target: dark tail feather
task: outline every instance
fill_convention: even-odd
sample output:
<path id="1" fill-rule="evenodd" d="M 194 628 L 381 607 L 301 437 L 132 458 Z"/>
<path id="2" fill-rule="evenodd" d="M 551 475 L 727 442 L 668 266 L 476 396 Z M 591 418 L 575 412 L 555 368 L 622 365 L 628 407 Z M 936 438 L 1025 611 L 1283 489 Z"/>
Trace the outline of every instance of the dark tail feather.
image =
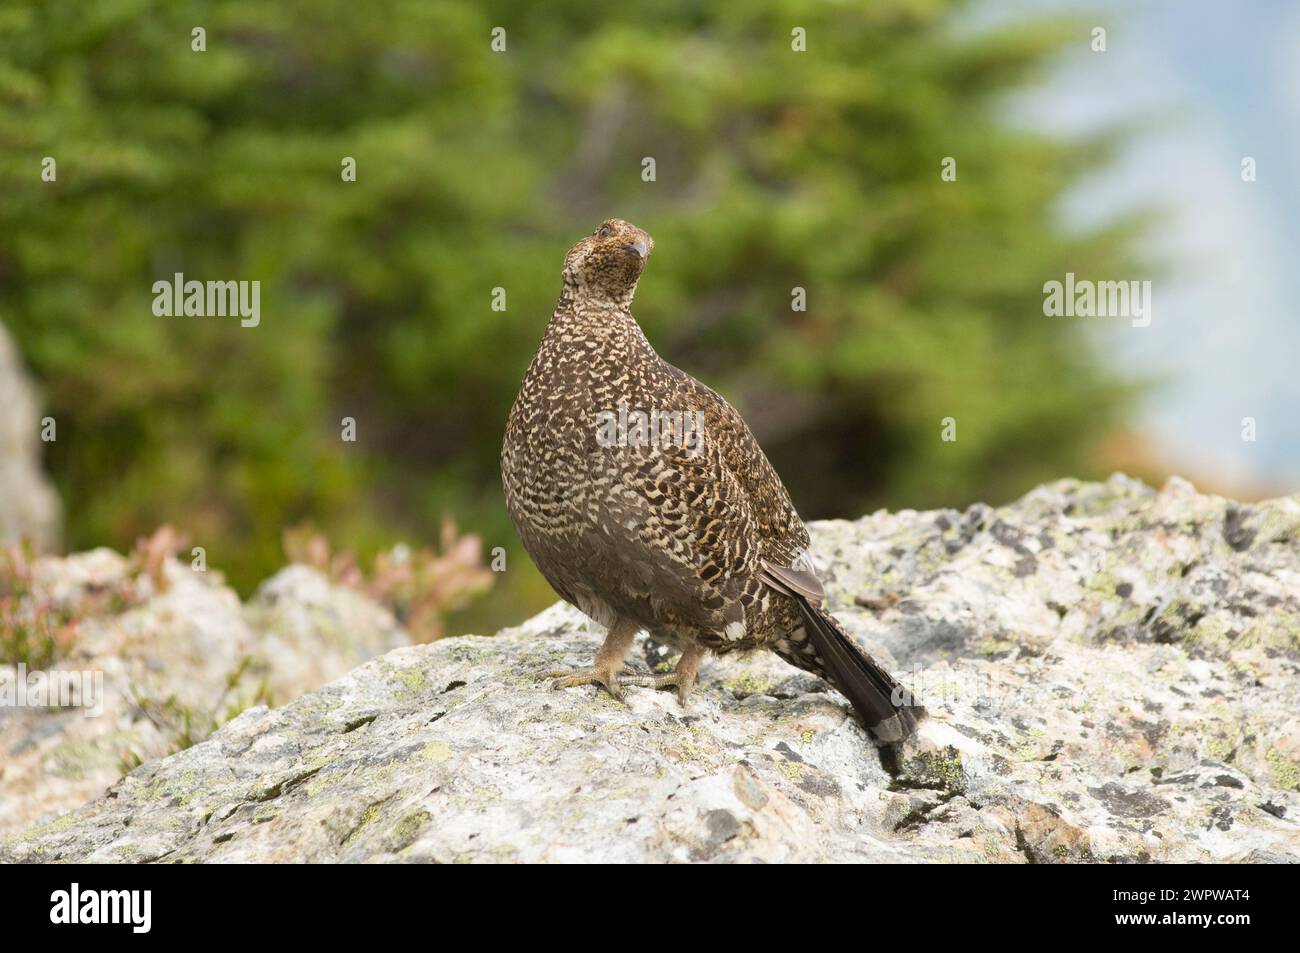
<path id="1" fill-rule="evenodd" d="M 873 735 L 882 742 L 900 742 L 914 734 L 926 711 L 891 675 L 859 647 L 832 616 L 803 597 L 796 597 L 809 641 L 820 658 L 826 679 L 848 699 Z"/>

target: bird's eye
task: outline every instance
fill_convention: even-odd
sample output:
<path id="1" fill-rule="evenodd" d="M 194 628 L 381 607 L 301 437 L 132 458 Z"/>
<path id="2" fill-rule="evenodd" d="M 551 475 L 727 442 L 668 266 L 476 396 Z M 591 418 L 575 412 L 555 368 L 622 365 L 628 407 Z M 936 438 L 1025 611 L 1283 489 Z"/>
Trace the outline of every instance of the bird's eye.
<path id="1" fill-rule="evenodd" d="M 598 237 L 603 238 L 608 237 L 611 232 L 611 227 L 608 225 L 603 225 L 598 232 Z"/>

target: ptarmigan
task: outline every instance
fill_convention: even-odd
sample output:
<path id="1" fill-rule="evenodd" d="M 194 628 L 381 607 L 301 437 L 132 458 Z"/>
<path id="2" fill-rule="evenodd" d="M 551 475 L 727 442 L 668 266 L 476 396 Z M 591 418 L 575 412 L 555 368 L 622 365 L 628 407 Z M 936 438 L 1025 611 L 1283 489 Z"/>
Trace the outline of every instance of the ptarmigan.
<path id="1" fill-rule="evenodd" d="M 502 477 L 508 509 L 526 550 L 555 591 L 609 631 L 591 667 L 572 673 L 547 673 L 557 688 L 598 683 L 619 699 L 624 685 L 674 686 L 684 703 L 706 652 L 724 653 L 761 647 L 826 680 L 848 698 L 869 730 L 882 742 L 899 742 L 914 732 L 924 709 L 850 637 L 822 605 L 823 593 L 808 556 L 809 536 L 779 478 L 738 412 L 714 391 L 659 357 L 631 315 L 633 292 L 655 242 L 644 230 L 613 218 L 573 246 L 564 258 L 562 294 L 509 416 L 502 453 Z M 642 629 L 682 652 L 674 673 L 658 676 L 634 676 L 623 662 L 635 634 Z"/>

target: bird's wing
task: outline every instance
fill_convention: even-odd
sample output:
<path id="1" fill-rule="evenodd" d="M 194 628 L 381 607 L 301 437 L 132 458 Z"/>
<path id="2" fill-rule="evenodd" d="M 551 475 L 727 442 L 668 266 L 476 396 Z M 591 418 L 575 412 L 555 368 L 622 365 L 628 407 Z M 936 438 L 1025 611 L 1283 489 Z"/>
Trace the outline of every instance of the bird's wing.
<path id="1" fill-rule="evenodd" d="M 598 508 L 593 506 L 581 549 L 587 577 L 601 580 L 600 590 L 623 601 L 618 610 L 635 617 L 647 616 L 719 632 L 744 620 L 743 596 L 762 566 L 764 545 L 747 491 L 725 464 L 717 447 L 705 444 L 693 452 L 669 441 L 669 445 L 652 447 L 600 447 L 592 456 L 592 472 L 601 483 Z"/>
<path id="2" fill-rule="evenodd" d="M 588 440 L 590 484 L 584 492 L 600 504 L 588 509 L 576 577 L 600 580 L 599 591 L 622 602 L 614 608 L 633 617 L 654 617 L 718 632 L 745 620 L 745 608 L 757 597 L 760 578 L 770 584 L 770 567 L 805 567 L 809 537 L 783 484 L 738 412 L 718 394 L 680 370 L 665 364 L 666 379 L 660 379 L 654 398 L 660 410 L 697 414 L 692 422 L 701 429 L 693 443 L 664 430 L 655 446 L 600 446 L 593 435 Z M 818 586 L 811 574 L 784 575 L 780 591 L 808 576 L 808 586 Z"/>
<path id="3" fill-rule="evenodd" d="M 793 504 L 786 488 L 739 412 L 723 397 L 685 372 L 668 365 L 678 383 L 683 403 L 706 411 L 704 442 L 717 447 L 724 465 L 734 476 L 747 497 L 759 536 L 764 541 L 764 559 L 774 565 L 788 567 L 806 564 L 809 535 Z"/>

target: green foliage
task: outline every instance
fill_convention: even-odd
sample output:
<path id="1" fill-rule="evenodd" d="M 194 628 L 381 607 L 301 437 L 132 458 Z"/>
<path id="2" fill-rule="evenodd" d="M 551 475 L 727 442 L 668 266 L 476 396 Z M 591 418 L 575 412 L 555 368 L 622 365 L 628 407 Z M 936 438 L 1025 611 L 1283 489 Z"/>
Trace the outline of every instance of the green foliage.
<path id="1" fill-rule="evenodd" d="M 1107 157 L 1107 143 L 1064 143 L 1008 125 L 999 104 L 1087 30 L 1043 23 L 975 34 L 953 27 L 965 4 L 944 0 L 659 2 L 615 7 L 575 0 L 531 4 L 412 0 L 317 0 L 311 3 L 31 0 L 0 12 L 0 319 L 12 326 L 60 424 L 49 462 L 68 508 L 70 547 L 129 542 L 165 521 L 177 524 L 245 589 L 280 563 L 280 529 L 306 519 L 371 552 L 400 534 L 431 539 L 446 512 L 512 553 L 508 581 L 525 603 L 549 598 L 517 549 L 500 498 L 497 462 L 504 417 L 553 305 L 564 248 L 611 214 L 637 222 L 658 240 L 636 304 L 645 330 L 664 355 L 715 386 L 742 408 L 807 516 L 853 516 L 870 507 L 999 500 L 1067 471 L 1087 476 L 1089 451 L 1122 409 L 1127 394 L 1098 368 L 1077 324 L 1043 317 L 1041 284 L 1070 270 L 1122 276 L 1131 263 L 1132 230 L 1070 236 L 1054 215 L 1063 192 Z M 187 278 L 261 280 L 261 326 L 245 330 L 234 319 L 153 317 L 151 284 L 180 270 Z M 958 182 L 940 181 L 941 157 L 958 158 Z M 958 419 L 958 442 L 939 441 L 942 417 Z M 40 159 L 57 158 L 58 182 L 40 182 Z M 358 442 L 340 441 L 341 417 L 357 418 Z M 807 288 L 808 312 L 791 312 L 792 287 Z M 342 157 L 357 158 L 358 181 L 340 181 Z M 808 52 L 791 52 L 791 27 L 807 30 Z M 489 50 L 492 27 L 507 29 L 507 52 Z M 657 182 L 641 181 L 641 157 L 656 157 Z M 207 52 L 190 51 L 192 27 L 207 29 Z M 490 310 L 495 286 L 507 288 L 508 310 Z"/>

